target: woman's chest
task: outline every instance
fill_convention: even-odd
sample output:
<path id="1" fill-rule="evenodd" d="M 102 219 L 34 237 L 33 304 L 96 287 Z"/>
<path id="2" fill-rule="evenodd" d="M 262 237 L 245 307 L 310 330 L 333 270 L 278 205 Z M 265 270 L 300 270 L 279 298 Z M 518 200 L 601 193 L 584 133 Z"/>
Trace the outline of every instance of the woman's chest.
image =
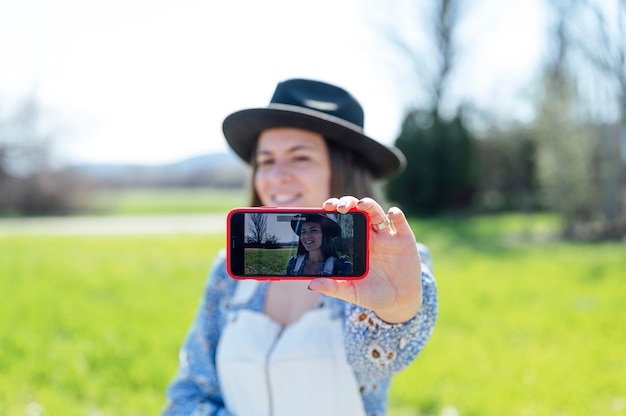
<path id="1" fill-rule="evenodd" d="M 268 283 L 264 298 L 263 307 L 263 313 L 276 322 L 283 326 L 289 325 L 297 321 L 307 312 L 319 306 L 322 297 L 319 293 L 308 290 L 308 280 L 296 280 L 292 281 L 278 281 Z"/>

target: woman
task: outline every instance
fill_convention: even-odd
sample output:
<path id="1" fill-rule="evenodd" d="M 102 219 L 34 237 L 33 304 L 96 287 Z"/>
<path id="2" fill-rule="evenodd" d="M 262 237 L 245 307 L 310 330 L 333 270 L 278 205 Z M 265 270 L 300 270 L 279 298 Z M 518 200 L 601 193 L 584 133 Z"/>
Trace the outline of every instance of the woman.
<path id="1" fill-rule="evenodd" d="M 326 216 L 315 214 L 308 214 L 304 216 L 298 215 L 291 220 L 291 227 L 299 237 L 297 255 L 292 256 L 289 260 L 285 274 L 297 276 L 330 275 L 352 275 L 353 268 L 348 256 L 338 256 L 333 239 L 341 236 L 341 230 L 338 224 Z"/>
<path id="2" fill-rule="evenodd" d="M 437 312 L 437 293 L 426 250 L 418 245 L 403 213 L 394 207 L 386 213 L 375 199 L 373 180 L 391 175 L 403 167 L 404 159 L 399 151 L 382 145 L 363 133 L 363 111 L 358 102 L 346 91 L 333 85 L 310 80 L 295 79 L 279 83 L 268 107 L 238 111 L 224 119 L 223 130 L 228 143 L 241 158 L 252 165 L 252 206 L 321 207 L 325 210 L 344 213 L 354 208 L 368 213 L 373 224 L 370 239 L 370 265 L 368 275 L 357 281 L 342 281 L 321 277 L 310 280 L 236 281 L 227 275 L 223 253 L 214 263 L 201 304 L 181 351 L 178 374 L 167 389 L 168 403 L 163 415 L 327 415 L 357 416 L 386 414 L 388 389 L 393 375 L 410 364 L 424 347 L 433 330 Z"/>

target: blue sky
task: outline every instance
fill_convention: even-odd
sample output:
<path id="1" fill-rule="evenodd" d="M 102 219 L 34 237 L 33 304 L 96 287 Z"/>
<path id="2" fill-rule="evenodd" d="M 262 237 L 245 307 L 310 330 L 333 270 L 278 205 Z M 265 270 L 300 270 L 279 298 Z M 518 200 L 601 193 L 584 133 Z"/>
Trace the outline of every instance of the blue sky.
<path id="1" fill-rule="evenodd" d="M 351 91 L 365 106 L 367 134 L 389 145 L 393 142 L 408 98 L 382 46 L 369 14 L 383 0 L 368 0 L 369 8 L 357 0 L 302 2 L 282 0 L 210 2 L 198 0 L 115 0 L 86 2 L 77 0 L 0 0 L 0 111 L 6 111 L 21 97 L 33 93 L 59 125 L 58 152 L 63 159 L 74 162 L 107 162 L 164 163 L 204 153 L 227 150 L 220 128 L 224 117 L 235 110 L 266 105 L 277 82 L 291 77 L 308 77 L 336 83 Z M 540 0 L 517 1 L 482 0 L 474 2 L 472 18 L 460 35 L 474 46 L 450 89 L 456 97 L 468 98 L 487 110 L 528 117 L 528 87 L 546 45 L 542 35 L 543 15 Z"/>

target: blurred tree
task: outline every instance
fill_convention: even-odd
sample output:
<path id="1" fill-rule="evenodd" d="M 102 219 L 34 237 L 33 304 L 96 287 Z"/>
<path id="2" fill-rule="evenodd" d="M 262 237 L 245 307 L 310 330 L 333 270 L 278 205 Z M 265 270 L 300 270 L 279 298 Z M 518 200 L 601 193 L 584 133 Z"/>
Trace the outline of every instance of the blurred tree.
<path id="1" fill-rule="evenodd" d="M 514 211 L 529 212 L 542 207 L 537 197 L 538 188 L 536 177 L 536 144 L 531 127 L 520 125 L 509 125 L 504 128 L 496 126 L 492 126 L 476 141 L 478 164 L 477 194 L 475 200 L 475 209 L 482 212 Z"/>
<path id="2" fill-rule="evenodd" d="M 44 132 L 41 127 L 42 115 L 41 108 L 31 95 L 21 102 L 16 110 L 11 114 L 0 120 L 0 142 L 3 157 L 0 162 L 4 171 L 12 176 L 26 176 L 34 173 L 42 169 L 50 169 L 50 161 L 52 137 L 51 132 Z"/>
<path id="3" fill-rule="evenodd" d="M 461 0 L 435 0 L 415 2 L 407 0 L 395 2 L 374 2 L 377 10 L 371 13 L 378 19 L 377 25 L 384 41 L 396 51 L 393 61 L 394 65 L 403 93 L 413 96 L 413 103 L 421 102 L 417 107 L 433 112 L 438 118 L 442 112 L 442 104 L 446 98 L 449 79 L 453 73 L 459 56 L 458 44 L 455 40 L 455 33 L 465 13 L 465 2 Z M 425 93 L 427 98 L 421 99 Z M 455 115 L 453 110 L 450 114 Z"/>
<path id="4" fill-rule="evenodd" d="M 43 127 L 43 113 L 37 101 L 32 96 L 25 99 L 12 114 L 5 115 L 0 111 L 0 214 L 27 215 L 66 214 L 78 209 L 81 204 L 79 197 L 82 193 L 82 180 L 74 173 L 67 169 L 62 169 L 54 166 L 52 154 L 52 146 L 54 135 Z"/>
<path id="5" fill-rule="evenodd" d="M 595 143 L 588 127 L 580 125 L 572 120 L 572 108 L 576 99 L 573 85 L 563 73 L 547 72 L 545 82 L 545 95 L 538 105 L 539 114 L 536 123 L 537 163 L 538 180 L 541 186 L 543 200 L 550 209 L 560 214 L 563 225 L 563 233 L 566 238 L 587 238 L 592 231 L 589 227 L 594 219 L 594 171 L 592 162 L 594 159 Z"/>
<path id="6" fill-rule="evenodd" d="M 442 103 L 446 94 L 448 82 L 454 68 L 457 54 L 457 45 L 454 40 L 455 31 L 463 14 L 463 2 L 459 0 L 434 0 L 427 3 L 404 4 L 402 16 L 392 16 L 385 26 L 385 33 L 391 44 L 398 48 L 400 55 L 408 61 L 413 73 L 413 85 L 419 85 L 429 97 L 425 105 L 408 108 L 396 144 L 407 157 L 408 165 L 406 170 L 389 181 L 385 189 L 387 198 L 401 206 L 409 214 L 434 214 L 444 211 L 459 211 L 469 207 L 475 190 L 476 164 L 474 138 L 466 127 L 462 112 L 458 109 L 449 117 L 444 117 Z M 416 28 L 424 29 L 416 32 Z"/>
<path id="7" fill-rule="evenodd" d="M 400 133 L 395 144 L 406 155 L 409 162 L 404 172 L 389 180 L 386 187 L 387 198 L 401 206 L 407 213 L 431 215 L 447 211 L 463 211 L 471 206 L 476 186 L 476 172 L 474 140 L 464 125 L 461 113 L 450 121 L 442 120 L 437 114 L 413 109 L 405 118 Z"/>
<path id="8" fill-rule="evenodd" d="M 595 121 L 607 122 L 615 127 L 606 127 L 597 135 L 601 146 L 598 170 L 600 182 L 603 223 L 603 236 L 609 238 L 620 238 L 626 236 L 626 41 L 626 0 L 574 0 L 576 19 L 567 19 L 566 28 L 576 51 L 580 51 L 584 59 L 589 62 L 600 80 L 607 85 L 609 99 L 616 111 L 612 120 L 607 120 L 607 115 L 611 113 L 610 108 L 603 107 L 604 114 L 595 117 Z M 594 83 L 594 89 L 600 83 Z M 567 4 L 560 8 L 565 9 Z"/>
<path id="9" fill-rule="evenodd" d="M 613 46 L 622 52 L 622 69 L 626 71 L 623 60 L 626 50 L 622 37 L 616 45 L 609 41 L 608 30 L 600 25 L 587 25 L 589 16 L 594 16 L 598 23 L 604 10 L 597 3 L 577 0 L 552 2 L 554 51 L 548 63 L 544 77 L 544 94 L 538 103 L 537 134 L 537 172 L 544 199 L 548 206 L 562 216 L 564 236 L 577 239 L 610 238 L 624 236 L 626 232 L 624 205 L 624 167 L 619 134 L 609 134 L 607 129 L 602 130 L 598 126 L 608 113 L 595 120 L 581 86 L 590 79 L 589 62 L 599 65 L 601 55 L 605 60 L 613 51 Z M 578 34 L 584 24 L 584 41 Z M 621 101 L 626 95 L 626 88 L 620 96 Z M 582 51 L 583 59 L 575 53 Z M 626 2 L 621 1 L 622 7 L 626 6 Z M 607 41 L 610 51 L 605 49 Z"/>

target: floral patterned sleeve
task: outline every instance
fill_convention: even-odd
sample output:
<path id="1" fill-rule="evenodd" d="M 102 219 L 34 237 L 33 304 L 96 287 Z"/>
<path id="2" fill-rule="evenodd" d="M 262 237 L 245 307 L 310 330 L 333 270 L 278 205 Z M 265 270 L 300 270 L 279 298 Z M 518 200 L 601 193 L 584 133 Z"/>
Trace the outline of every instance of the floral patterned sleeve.
<path id="1" fill-rule="evenodd" d="M 178 370 L 176 376 L 167 389 L 168 404 L 161 415 L 166 416 L 181 416 L 185 415 L 204 416 L 230 416 L 229 412 L 225 410 L 217 379 L 215 357 L 218 340 L 225 321 L 224 306 L 232 296 L 235 287 L 234 282 L 225 272 L 223 252 L 216 260 L 213 265 L 203 299 L 180 352 Z"/>
<path id="2" fill-rule="evenodd" d="M 346 303 L 345 340 L 347 359 L 354 369 L 359 382 L 378 381 L 387 379 L 410 364 L 424 348 L 433 331 L 437 315 L 438 307 L 436 283 L 432 271 L 432 262 L 428 250 L 425 246 L 418 244 L 422 260 L 422 305 L 417 315 L 409 321 L 399 324 L 388 324 L 376 316 L 372 311 L 350 303 Z"/>

